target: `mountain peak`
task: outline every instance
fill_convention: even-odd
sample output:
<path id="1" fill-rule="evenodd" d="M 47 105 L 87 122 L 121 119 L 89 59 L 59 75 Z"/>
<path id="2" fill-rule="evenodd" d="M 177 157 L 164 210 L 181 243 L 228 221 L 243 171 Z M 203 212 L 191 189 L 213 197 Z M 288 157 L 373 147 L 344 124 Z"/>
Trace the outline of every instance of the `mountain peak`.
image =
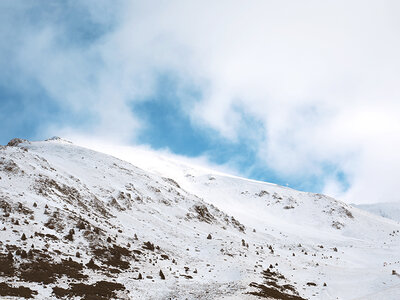
<path id="1" fill-rule="evenodd" d="M 54 136 L 50 138 L 45 140 L 46 141 L 55 141 L 64 142 L 72 144 L 74 144 L 70 141 L 57 136 Z"/>

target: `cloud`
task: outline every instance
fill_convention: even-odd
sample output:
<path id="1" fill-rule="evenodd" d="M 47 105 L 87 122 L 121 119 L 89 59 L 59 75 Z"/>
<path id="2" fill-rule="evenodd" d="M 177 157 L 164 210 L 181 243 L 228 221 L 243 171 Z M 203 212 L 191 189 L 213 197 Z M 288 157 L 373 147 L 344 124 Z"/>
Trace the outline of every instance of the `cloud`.
<path id="1" fill-rule="evenodd" d="M 152 98 L 159 74 L 172 73 L 179 83 L 177 100 L 196 127 L 214 129 L 222 138 L 240 143 L 244 136 L 250 136 L 260 163 L 288 178 L 320 177 L 325 184 L 325 192 L 352 202 L 398 201 L 396 179 L 400 177 L 400 111 L 398 82 L 400 78 L 399 1 L 252 1 L 245 4 L 241 1 L 159 1 L 155 2 L 123 1 L 109 5 L 95 1 L 71 5 L 65 10 L 55 7 L 46 7 L 47 14 L 32 4 L 9 8 L 17 19 L 40 12 L 40 18 L 33 18 L 21 24 L 8 17 L 3 23 L 12 24 L 16 37 L 5 34 L 2 39 L 12 40 L 2 53 L 15 60 L 19 72 L 43 87 L 51 99 L 74 113 L 87 115 L 87 121 L 79 124 L 51 123 L 48 131 L 80 132 L 120 141 L 134 141 L 143 126 L 135 115 L 133 103 Z M 193 86 L 202 91 L 196 100 L 187 96 L 186 89 Z M 260 125 L 255 135 L 249 123 L 250 118 Z"/>
<path id="2" fill-rule="evenodd" d="M 230 176 L 237 176 L 241 173 L 230 165 L 218 164 L 212 163 L 212 160 L 206 155 L 202 155 L 192 158 L 172 153 L 169 149 L 159 149 L 156 151 L 147 145 L 137 145 L 133 146 L 127 143 L 113 144 L 98 138 L 84 135 L 78 135 L 71 133 L 67 139 L 77 145 L 114 156 L 125 161 L 129 162 L 138 167 L 158 174 L 162 176 L 168 176 L 176 179 L 180 178 L 185 179 L 188 174 L 195 175 L 224 174 Z"/>

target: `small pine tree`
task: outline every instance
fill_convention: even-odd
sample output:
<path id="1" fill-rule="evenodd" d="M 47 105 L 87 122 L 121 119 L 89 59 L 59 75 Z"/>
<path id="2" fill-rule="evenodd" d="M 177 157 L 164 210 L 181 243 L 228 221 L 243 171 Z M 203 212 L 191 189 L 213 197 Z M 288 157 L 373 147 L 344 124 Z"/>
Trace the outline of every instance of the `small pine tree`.
<path id="1" fill-rule="evenodd" d="M 24 241 L 27 239 L 25 234 L 23 233 L 21 237 L 21 240 Z"/>
<path id="2" fill-rule="evenodd" d="M 210 233 L 207 237 L 207 239 L 211 240 L 212 238 L 211 234 Z"/>
<path id="3" fill-rule="evenodd" d="M 87 267 L 91 269 L 95 269 L 96 267 L 95 263 L 94 262 L 93 258 L 89 259 L 91 260 L 86 264 Z"/>
<path id="4" fill-rule="evenodd" d="M 86 226 L 84 222 L 80 221 L 81 222 L 78 222 L 76 226 L 79 230 L 83 230 L 86 229 Z"/>
<path id="5" fill-rule="evenodd" d="M 161 271 L 163 270 L 160 270 L 159 275 L 162 280 L 165 280 L 165 276 L 163 272 Z"/>
<path id="6" fill-rule="evenodd" d="M 142 274 L 140 272 L 137 279 L 139 280 L 143 279 L 142 276 Z"/>
<path id="7" fill-rule="evenodd" d="M 111 243 L 112 241 L 110 237 L 108 237 L 107 240 L 108 243 Z"/>
<path id="8" fill-rule="evenodd" d="M 68 234 L 68 235 L 65 236 L 65 240 L 66 239 L 70 241 L 73 241 L 73 235 L 71 229 Z"/>

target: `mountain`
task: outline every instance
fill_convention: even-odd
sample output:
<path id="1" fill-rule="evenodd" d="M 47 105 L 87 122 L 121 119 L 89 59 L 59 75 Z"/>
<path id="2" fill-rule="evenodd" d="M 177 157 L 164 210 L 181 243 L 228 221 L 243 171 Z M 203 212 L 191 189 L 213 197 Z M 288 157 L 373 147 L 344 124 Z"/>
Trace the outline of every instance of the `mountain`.
<path id="1" fill-rule="evenodd" d="M 132 152 L 138 166 L 111 156 L 78 146 L 57 137 L 46 141 L 34 142 L 16 139 L 0 149 L 0 283 L 0 295 L 6 299 L 23 298 L 50 299 L 338 299 L 397 299 L 400 292 L 400 226 L 397 222 L 379 217 L 324 195 L 301 192 L 272 184 L 230 176 L 143 151 Z"/>
<path id="2" fill-rule="evenodd" d="M 386 218 L 387 218 L 400 222 L 400 204 L 398 203 L 376 203 L 372 204 L 351 204 L 354 206 L 369 212 L 376 215 Z"/>

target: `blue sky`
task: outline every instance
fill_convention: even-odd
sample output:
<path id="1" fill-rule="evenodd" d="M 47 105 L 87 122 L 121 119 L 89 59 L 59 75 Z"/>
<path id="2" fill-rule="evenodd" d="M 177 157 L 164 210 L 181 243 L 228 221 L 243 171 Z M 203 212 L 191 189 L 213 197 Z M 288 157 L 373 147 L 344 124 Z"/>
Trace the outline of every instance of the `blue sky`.
<path id="1" fill-rule="evenodd" d="M 193 158 L 204 157 L 212 164 L 226 166 L 243 176 L 276 183 L 307 191 L 327 193 L 350 202 L 397 201 L 395 180 L 400 174 L 400 125 L 398 119 L 400 111 L 398 81 L 400 77 L 398 3 L 390 0 L 384 5 L 378 1 L 364 1 L 325 3 L 311 0 L 308 6 L 293 1 L 290 6 L 276 1 L 255 1 L 243 8 L 241 1 L 192 1 L 158 1 L 145 3 L 138 1 L 88 1 L 53 2 L 1 1 L 0 9 L 0 143 L 5 144 L 12 138 L 43 139 L 56 135 L 70 137 L 88 135 L 114 144 L 148 145 L 157 150 L 169 149 L 172 153 Z"/>
<path id="2" fill-rule="evenodd" d="M 290 180 L 268 168 L 267 164 L 257 158 L 256 148 L 252 145 L 253 140 L 246 135 L 246 131 L 262 131 L 262 125 L 248 116 L 244 124 L 245 128 L 243 133 L 237 141 L 232 141 L 222 136 L 215 130 L 194 124 L 181 108 L 181 102 L 174 101 L 180 97 L 176 92 L 176 82 L 164 74 L 157 80 L 156 91 L 151 98 L 143 99 L 137 103 L 132 103 L 130 108 L 138 117 L 143 127 L 131 144 L 142 144 L 149 145 L 156 150 L 169 149 L 172 153 L 189 157 L 195 157 L 206 155 L 213 164 L 226 165 L 247 177 L 254 179 L 268 181 L 309 191 L 320 192 L 322 187 L 317 178 L 298 179 L 294 178 Z M 38 86 L 32 84 L 30 89 L 23 92 L 16 85 L 2 86 L 0 90 L 1 105 L 0 118 L 4 129 L 0 133 L 0 144 L 6 144 L 11 138 L 18 137 L 33 140 L 41 140 L 49 137 L 49 133 L 46 127 L 55 125 L 62 126 L 72 125 L 84 129 L 97 121 L 96 117 L 89 114 L 77 114 L 53 100 L 45 91 Z M 196 101 L 199 91 L 190 91 L 190 101 Z"/>

